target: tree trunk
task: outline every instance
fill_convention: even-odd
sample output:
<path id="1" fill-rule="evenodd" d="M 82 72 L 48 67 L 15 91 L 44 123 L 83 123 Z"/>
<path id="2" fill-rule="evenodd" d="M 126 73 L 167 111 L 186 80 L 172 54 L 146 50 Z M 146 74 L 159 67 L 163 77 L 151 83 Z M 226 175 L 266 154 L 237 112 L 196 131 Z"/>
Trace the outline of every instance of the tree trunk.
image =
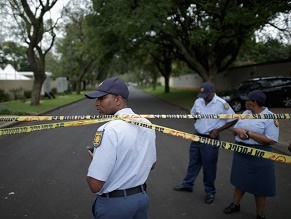
<path id="1" fill-rule="evenodd" d="M 81 92 L 81 85 L 82 81 L 78 81 L 80 80 L 76 81 L 76 94 L 78 94 L 78 96 Z"/>
<path id="2" fill-rule="evenodd" d="M 40 105 L 41 91 L 42 85 L 44 80 L 42 80 L 39 78 L 40 79 L 35 79 L 33 83 L 33 85 L 31 97 L 31 105 Z"/>
<path id="3" fill-rule="evenodd" d="M 164 92 L 167 93 L 171 92 L 170 91 L 169 80 L 170 76 L 167 74 L 164 75 L 165 83 L 165 88 Z"/>
<path id="4" fill-rule="evenodd" d="M 30 66 L 34 74 L 34 79 L 32 91 L 31 100 L 31 105 L 39 105 L 40 103 L 41 91 L 42 85 L 45 79 L 46 79 L 45 70 L 45 58 L 43 54 L 41 53 L 40 52 L 37 56 L 35 53 L 34 48 L 32 45 L 29 45 L 29 47 L 27 51 L 27 55 Z"/>

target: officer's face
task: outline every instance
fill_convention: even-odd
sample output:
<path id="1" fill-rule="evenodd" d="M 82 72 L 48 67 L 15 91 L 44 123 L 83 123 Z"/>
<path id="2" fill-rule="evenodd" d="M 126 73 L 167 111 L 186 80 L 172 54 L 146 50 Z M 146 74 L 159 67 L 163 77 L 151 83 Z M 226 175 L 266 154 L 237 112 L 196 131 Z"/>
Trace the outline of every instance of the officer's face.
<path id="1" fill-rule="evenodd" d="M 245 103 L 245 106 L 247 110 L 253 110 L 256 104 L 256 101 L 251 100 L 247 100 Z"/>
<path id="2" fill-rule="evenodd" d="M 214 92 L 212 92 L 205 98 L 204 99 L 206 103 L 207 103 L 211 101 L 214 96 Z"/>
<path id="3" fill-rule="evenodd" d="M 119 98 L 122 98 L 119 96 L 114 95 L 110 94 L 108 94 L 106 95 L 101 97 L 96 100 L 96 104 L 97 110 L 101 115 L 111 115 L 115 114 L 118 110 L 119 102 Z"/>

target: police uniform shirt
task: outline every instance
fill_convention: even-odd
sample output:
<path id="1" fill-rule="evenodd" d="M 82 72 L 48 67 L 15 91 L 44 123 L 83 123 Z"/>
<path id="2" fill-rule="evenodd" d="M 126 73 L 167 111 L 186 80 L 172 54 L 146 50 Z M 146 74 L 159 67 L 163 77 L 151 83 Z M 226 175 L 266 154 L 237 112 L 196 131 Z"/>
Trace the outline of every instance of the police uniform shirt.
<path id="1" fill-rule="evenodd" d="M 265 136 L 274 141 L 278 142 L 279 134 L 279 127 L 278 122 L 277 120 L 269 119 L 241 119 L 235 124 L 234 128 L 243 128 L 256 133 L 265 135 Z M 246 144 L 255 145 L 261 145 L 260 143 L 251 138 L 247 139 L 242 139 L 238 137 L 240 136 L 236 136 L 234 141 L 241 142 L 242 142 Z M 269 109 L 265 107 L 261 114 L 273 114 L 272 112 L 268 110 Z M 251 110 L 247 110 L 242 113 L 244 114 L 253 114 Z"/>
<path id="2" fill-rule="evenodd" d="M 101 126 L 97 131 L 98 135 L 102 134 L 102 135 L 99 145 L 94 150 L 94 155 L 91 163 L 89 167 L 87 176 L 97 179 L 101 181 L 105 181 L 103 188 L 97 193 L 99 195 L 113 191 L 131 188 L 140 185 L 144 184 L 149 174 L 151 168 L 156 159 L 155 131 L 147 128 L 136 125 L 120 120 L 113 120 Z M 126 114 L 135 114 L 130 108 L 126 108 L 117 112 L 115 115 Z M 138 120 L 142 122 L 150 123 L 147 119 L 139 118 Z"/>
<path id="3" fill-rule="evenodd" d="M 195 101 L 193 106 L 190 112 L 193 115 L 197 114 L 195 113 L 202 114 L 236 114 L 226 101 L 219 97 L 215 94 L 212 100 L 206 105 L 205 106 L 205 102 L 203 98 L 199 98 Z M 194 125 L 195 130 L 200 134 L 209 135 L 209 134 L 211 130 L 219 128 L 225 124 L 225 123 L 233 121 L 235 119 L 197 119 Z"/>

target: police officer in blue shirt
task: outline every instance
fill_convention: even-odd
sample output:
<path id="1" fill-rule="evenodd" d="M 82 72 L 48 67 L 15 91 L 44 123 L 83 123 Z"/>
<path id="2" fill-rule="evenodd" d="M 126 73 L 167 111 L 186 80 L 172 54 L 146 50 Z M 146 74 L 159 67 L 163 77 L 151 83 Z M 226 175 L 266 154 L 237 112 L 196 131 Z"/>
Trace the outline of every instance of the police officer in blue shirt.
<path id="1" fill-rule="evenodd" d="M 146 187 L 145 183 L 148 177 L 150 170 L 153 169 L 156 161 L 156 147 L 155 142 L 156 136 L 154 130 L 128 123 L 122 120 L 113 120 L 99 127 L 93 140 L 94 152 L 87 151 L 92 159 L 91 163 L 88 169 L 87 180 L 90 189 L 97 195 L 92 207 L 93 218 L 108 219 L 148 219 L 149 198 L 146 192 Z M 102 115 L 111 115 L 134 114 L 133 110 L 127 107 L 127 101 L 129 94 L 128 88 L 125 83 L 116 77 L 106 79 L 100 84 L 97 89 L 85 95 L 88 99 L 96 99 L 96 103 L 97 111 Z M 150 123 L 146 118 L 136 118 L 136 120 L 146 123 Z"/>
<path id="2" fill-rule="evenodd" d="M 247 192 L 254 195 L 256 206 L 256 212 L 257 214 L 256 219 L 266 219 L 265 214 L 266 198 L 275 196 L 276 192 L 275 177 L 275 172 L 274 161 L 272 160 L 237 152 L 234 152 L 230 182 L 236 188 L 234 189 L 233 202 L 223 210 L 225 214 L 231 214 L 240 211 L 240 202 L 245 193 Z M 245 146 L 256 149 L 267 151 L 272 151 L 272 145 L 278 142 L 279 134 L 279 124 L 278 120 L 268 119 L 240 119 L 235 125 L 233 129 L 236 143 Z M 246 101 L 246 109 L 242 114 L 272 114 L 265 105 L 266 101 L 266 96 L 262 90 L 255 90 L 246 95 L 240 97 Z"/>
<path id="3" fill-rule="evenodd" d="M 172 188 L 176 191 L 183 191 L 192 192 L 195 180 L 200 171 L 201 167 L 203 167 L 203 181 L 206 195 L 205 198 L 205 203 L 209 204 L 213 202 L 216 192 L 214 183 L 216 178 L 218 155 L 218 147 L 212 145 L 193 141 L 190 145 L 190 152 L 188 170 L 186 176 L 181 184 Z M 191 110 L 191 114 L 195 115 L 202 114 L 234 114 L 234 112 L 227 102 L 215 94 L 213 83 L 206 82 L 201 85 L 199 94 Z M 215 139 L 219 140 L 219 133 L 235 124 L 237 120 L 229 119 L 197 119 L 194 126 L 197 135 L 207 138 Z"/>

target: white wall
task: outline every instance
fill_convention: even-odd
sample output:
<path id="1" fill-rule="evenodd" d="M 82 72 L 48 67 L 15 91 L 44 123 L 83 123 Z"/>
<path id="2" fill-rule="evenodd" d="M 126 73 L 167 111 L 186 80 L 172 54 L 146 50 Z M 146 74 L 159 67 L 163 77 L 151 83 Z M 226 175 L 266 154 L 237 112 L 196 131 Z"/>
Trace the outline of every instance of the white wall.
<path id="1" fill-rule="evenodd" d="M 216 76 L 215 86 L 216 90 L 227 90 L 235 87 L 241 82 L 251 78 L 259 77 L 276 76 L 291 76 L 291 61 L 284 61 L 280 62 L 272 63 L 253 65 L 232 68 L 225 72 L 221 73 Z M 200 85 L 203 81 L 201 77 L 196 73 L 191 73 L 193 74 L 188 74 L 177 77 L 171 77 L 169 83 L 170 87 L 174 88 L 195 89 L 199 89 Z M 164 78 L 160 77 L 158 81 L 164 86 Z"/>

